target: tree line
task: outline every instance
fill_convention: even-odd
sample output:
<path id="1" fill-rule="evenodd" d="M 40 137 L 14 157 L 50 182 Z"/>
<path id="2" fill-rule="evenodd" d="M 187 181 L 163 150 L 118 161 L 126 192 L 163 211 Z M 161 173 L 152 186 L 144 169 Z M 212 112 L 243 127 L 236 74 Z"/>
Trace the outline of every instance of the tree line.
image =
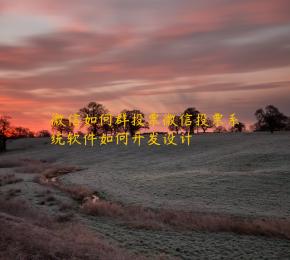
<path id="1" fill-rule="evenodd" d="M 142 129 L 149 129 L 149 124 L 145 119 L 144 113 L 139 110 L 124 110 L 120 112 L 125 114 L 128 122 L 125 126 L 123 125 L 117 124 L 117 117 L 113 115 L 111 124 L 106 123 L 101 124 L 99 120 L 92 122 L 86 122 L 86 117 L 99 117 L 110 112 L 103 105 L 95 102 L 90 102 L 89 104 L 78 111 L 81 123 L 80 127 L 83 128 L 87 126 L 86 133 L 92 133 L 96 135 L 106 134 L 114 135 L 120 132 L 127 132 L 133 135 Z M 174 115 L 174 124 L 168 126 L 168 130 L 178 134 L 182 131 L 192 134 L 198 133 L 200 130 L 204 133 L 210 129 L 214 132 L 218 133 L 225 132 L 243 132 L 246 128 L 244 123 L 238 122 L 232 127 L 228 129 L 222 126 L 216 127 L 211 119 L 207 118 L 207 125 L 197 126 L 196 122 L 200 113 L 195 107 L 189 107 L 182 113 L 189 115 L 191 119 L 191 123 L 188 127 L 181 124 L 181 115 Z M 267 105 L 264 110 L 261 108 L 255 111 L 255 115 L 257 122 L 249 128 L 252 131 L 269 131 L 271 132 L 284 130 L 289 132 L 290 128 L 290 117 L 287 116 L 280 112 L 278 108 L 272 105 Z M 35 133 L 24 127 L 14 127 L 11 125 L 10 118 L 6 116 L 0 116 L 0 151 L 6 151 L 6 143 L 7 139 L 12 139 L 32 137 L 51 137 L 51 132 L 47 130 L 42 130 Z M 61 118 L 61 125 L 51 127 L 52 132 L 58 132 L 62 134 L 66 134 L 75 131 L 74 127 L 68 118 Z M 142 115 L 142 125 L 133 124 L 133 116 L 137 114 Z M 80 131 L 76 132 L 82 136 L 84 133 Z"/>

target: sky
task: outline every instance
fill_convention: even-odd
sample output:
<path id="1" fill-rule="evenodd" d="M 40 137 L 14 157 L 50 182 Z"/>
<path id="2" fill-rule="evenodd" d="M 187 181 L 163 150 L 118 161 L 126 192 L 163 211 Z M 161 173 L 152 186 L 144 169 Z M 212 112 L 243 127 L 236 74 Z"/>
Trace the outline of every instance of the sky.
<path id="1" fill-rule="evenodd" d="M 91 101 L 103 104 L 114 115 L 125 109 L 139 109 L 147 114 L 154 112 L 163 113 L 181 113 L 188 107 L 195 107 L 201 112 L 211 115 L 217 112 L 227 115 L 235 113 L 240 121 L 250 124 L 255 122 L 254 113 L 258 108 L 273 104 L 286 114 L 290 114 L 290 0 L 214 0 L 78 0 L 0 0 L 0 115 L 11 115 L 13 125 L 28 127 L 34 131 L 50 128 L 50 120 L 53 113 L 68 115 L 76 112 Z"/>

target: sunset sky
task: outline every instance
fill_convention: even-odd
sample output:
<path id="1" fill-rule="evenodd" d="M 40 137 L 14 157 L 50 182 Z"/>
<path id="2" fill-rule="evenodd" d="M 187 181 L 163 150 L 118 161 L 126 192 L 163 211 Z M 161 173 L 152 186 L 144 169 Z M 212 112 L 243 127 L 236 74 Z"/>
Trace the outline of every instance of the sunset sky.
<path id="1" fill-rule="evenodd" d="M 290 0 L 284 0 L 220 0 L 99 0 L 0 0 L 0 114 L 11 115 L 13 124 L 31 128 L 32 130 L 49 129 L 49 122 L 52 113 L 57 112 L 67 115 L 76 112 L 90 101 L 94 101 L 104 104 L 113 114 L 125 109 L 140 108 L 144 113 L 157 112 L 179 113 L 194 105 L 199 111 L 209 114 L 220 112 L 226 115 L 234 112 L 242 122 L 253 123 L 255 110 L 269 104 L 273 104 L 286 114 L 290 116 Z"/>

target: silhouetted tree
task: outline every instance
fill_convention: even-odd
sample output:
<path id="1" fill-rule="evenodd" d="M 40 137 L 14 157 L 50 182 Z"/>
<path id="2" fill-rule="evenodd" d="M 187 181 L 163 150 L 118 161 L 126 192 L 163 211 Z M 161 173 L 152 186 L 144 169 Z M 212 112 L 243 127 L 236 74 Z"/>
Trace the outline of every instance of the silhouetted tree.
<path id="1" fill-rule="evenodd" d="M 196 123 L 199 112 L 196 108 L 192 107 L 190 107 L 185 110 L 183 114 L 185 115 L 187 114 L 191 116 L 190 119 L 191 117 L 191 122 L 192 122 L 190 126 L 188 127 L 184 126 L 183 129 L 188 132 L 189 130 L 190 134 L 194 134 L 194 129 L 196 129 Z"/>
<path id="2" fill-rule="evenodd" d="M 46 137 L 50 137 L 51 135 L 49 131 L 47 130 L 41 130 L 36 133 L 36 137 L 45 138 Z"/>
<path id="3" fill-rule="evenodd" d="M 214 124 L 212 120 L 208 118 L 206 121 L 206 124 L 208 125 L 202 125 L 201 127 L 203 131 L 204 134 L 207 130 L 208 129 L 215 127 L 214 126 Z"/>
<path id="4" fill-rule="evenodd" d="M 10 117 L 6 116 L 1 116 L 0 119 L 0 152 L 2 152 L 6 151 L 6 143 L 8 136 L 9 131 L 11 130 L 10 121 L 9 122 Z"/>
<path id="5" fill-rule="evenodd" d="M 224 133 L 228 132 L 226 128 L 223 126 L 219 126 L 215 128 L 214 133 Z"/>
<path id="6" fill-rule="evenodd" d="M 100 135 L 103 131 L 103 127 L 101 126 L 100 117 L 103 114 L 107 114 L 108 112 L 108 110 L 101 104 L 99 104 L 95 102 L 91 102 L 85 107 L 80 109 L 79 112 L 82 121 L 82 125 L 80 126 L 84 127 L 85 125 L 89 125 L 88 130 L 89 133 L 92 133 L 96 135 Z M 87 121 L 86 123 L 86 118 L 89 117 L 95 117 L 98 119 L 95 121 Z"/>
<path id="7" fill-rule="evenodd" d="M 171 131 L 177 132 L 176 133 L 178 136 L 179 131 L 181 128 L 181 119 L 179 115 L 175 115 L 174 119 L 174 123 L 173 125 L 169 125 L 168 129 Z"/>
<path id="8" fill-rule="evenodd" d="M 230 130 L 232 132 L 243 132 L 246 128 L 245 124 L 241 122 L 239 122 L 235 124 Z"/>
<path id="9" fill-rule="evenodd" d="M 290 117 L 288 117 L 287 120 L 285 128 L 286 131 L 290 131 Z"/>
<path id="10" fill-rule="evenodd" d="M 68 134 L 74 130 L 74 126 L 70 123 L 69 119 L 65 118 L 64 118 L 60 120 L 60 124 L 58 125 L 56 125 L 52 126 L 52 130 L 55 132 L 57 132 L 61 134 Z"/>
<path id="11" fill-rule="evenodd" d="M 283 130 L 286 127 L 288 118 L 282 113 L 276 107 L 272 105 L 268 105 L 265 109 L 266 110 L 260 109 L 258 109 L 255 113 L 255 115 L 258 121 L 255 125 L 257 131 L 269 131 L 272 133 L 275 131 Z"/>
<path id="12" fill-rule="evenodd" d="M 27 128 L 21 127 L 15 127 L 11 129 L 11 138 L 25 138 L 34 137 L 34 133 Z"/>
<path id="13" fill-rule="evenodd" d="M 103 123 L 102 128 L 102 133 L 105 133 L 103 134 L 108 135 L 108 133 L 112 133 L 113 123 L 113 117 L 112 119 L 111 126 L 110 124 L 106 122 L 107 123 Z"/>
<path id="14" fill-rule="evenodd" d="M 148 123 L 145 119 L 145 115 L 139 110 L 124 110 L 120 113 L 124 113 L 126 114 L 126 118 L 128 121 L 126 125 L 126 127 L 122 127 L 125 132 L 129 131 L 130 135 L 132 136 L 138 131 L 141 129 L 148 128 Z M 140 120 L 138 120 L 138 116 L 140 115 L 141 116 Z"/>
<path id="15" fill-rule="evenodd" d="M 120 132 L 124 131 L 123 127 L 121 126 L 123 125 L 117 124 L 117 117 L 113 116 L 112 119 L 112 125 L 110 129 L 110 131 L 111 135 L 115 135 L 119 132 Z"/>

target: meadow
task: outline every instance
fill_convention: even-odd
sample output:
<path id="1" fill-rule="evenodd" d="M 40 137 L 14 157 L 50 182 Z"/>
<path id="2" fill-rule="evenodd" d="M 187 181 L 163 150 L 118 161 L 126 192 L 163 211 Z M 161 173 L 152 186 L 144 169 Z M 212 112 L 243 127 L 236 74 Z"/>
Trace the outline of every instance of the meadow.
<path id="1" fill-rule="evenodd" d="M 0 165 L 1 219 L 15 230 L 31 224 L 34 228 L 20 231 L 31 236 L 31 243 L 25 244 L 25 239 L 20 236 L 15 237 L 17 232 L 5 234 L 19 246 L 7 247 L 11 254 L 21 248 L 19 255 L 31 248 L 37 248 L 35 258 L 45 255 L 49 258 L 59 257 L 80 259 L 80 253 L 84 259 L 144 259 L 209 259 L 290 259 L 290 135 L 286 132 L 274 133 L 231 133 L 199 134 L 194 136 L 189 146 L 180 143 L 176 146 L 154 146 L 130 144 L 128 146 L 112 144 L 101 146 L 88 147 L 75 145 L 62 147 L 50 144 L 50 138 L 41 138 L 9 140 L 7 153 L 1 154 Z M 80 241 L 77 246 L 71 242 L 73 233 L 67 232 L 68 227 L 73 226 Z M 62 246 L 55 246 L 56 240 L 62 238 Z M 35 227 L 42 228 L 37 234 L 30 234 L 35 231 Z M 53 250 L 48 250 L 45 244 L 50 244 Z"/>

